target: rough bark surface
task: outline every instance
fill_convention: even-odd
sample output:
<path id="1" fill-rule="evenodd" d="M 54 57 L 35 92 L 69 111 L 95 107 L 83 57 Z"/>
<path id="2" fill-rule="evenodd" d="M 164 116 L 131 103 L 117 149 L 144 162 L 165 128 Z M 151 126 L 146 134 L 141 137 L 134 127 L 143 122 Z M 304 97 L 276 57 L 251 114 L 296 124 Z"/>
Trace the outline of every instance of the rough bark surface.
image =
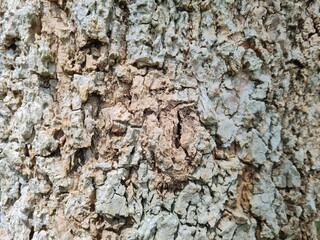
<path id="1" fill-rule="evenodd" d="M 281 0 L 265 1 L 237 0 L 216 1 L 150 0 L 2 0 L 0 4 L 0 226 L 0 239 L 158 239 L 316 239 L 315 224 L 320 197 L 319 123 L 320 69 L 320 5 L 318 0 L 300 1 Z"/>

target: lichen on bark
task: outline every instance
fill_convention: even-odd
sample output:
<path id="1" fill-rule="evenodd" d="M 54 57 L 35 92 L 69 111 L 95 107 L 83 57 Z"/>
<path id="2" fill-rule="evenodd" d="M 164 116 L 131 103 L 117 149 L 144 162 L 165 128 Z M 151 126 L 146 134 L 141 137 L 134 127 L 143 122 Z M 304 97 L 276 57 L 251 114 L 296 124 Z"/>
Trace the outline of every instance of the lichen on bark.
<path id="1" fill-rule="evenodd" d="M 319 1 L 241 1 L 117 0 L 2 0 L 0 4 L 0 239 L 246 239 L 315 239 L 320 197 L 319 113 L 320 83 L 319 77 L 320 27 Z"/>

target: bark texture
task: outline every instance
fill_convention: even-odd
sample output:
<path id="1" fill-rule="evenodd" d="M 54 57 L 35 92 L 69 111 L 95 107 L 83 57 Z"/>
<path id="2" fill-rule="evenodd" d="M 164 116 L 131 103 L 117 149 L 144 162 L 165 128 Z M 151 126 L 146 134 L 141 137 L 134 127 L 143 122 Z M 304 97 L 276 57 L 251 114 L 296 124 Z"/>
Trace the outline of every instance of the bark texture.
<path id="1" fill-rule="evenodd" d="M 320 24 L 318 0 L 270 0 L 262 1 L 240 0 L 179 0 L 1 0 L 0 5 L 0 228 L 0 239 L 42 240 L 49 239 L 141 239 L 145 240 L 196 239 L 316 239 L 315 222 L 320 202 L 319 117 L 320 75 Z"/>

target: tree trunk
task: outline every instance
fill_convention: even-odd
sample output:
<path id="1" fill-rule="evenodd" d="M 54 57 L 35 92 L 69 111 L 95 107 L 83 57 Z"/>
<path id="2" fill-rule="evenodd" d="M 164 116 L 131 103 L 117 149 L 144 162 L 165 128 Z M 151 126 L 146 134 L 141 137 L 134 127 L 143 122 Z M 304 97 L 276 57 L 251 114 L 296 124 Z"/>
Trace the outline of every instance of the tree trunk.
<path id="1" fill-rule="evenodd" d="M 320 28 L 319 1 L 297 1 L 281 0 L 267 1 L 229 0 L 225 1 L 173 0 L 166 1 L 120 0 L 1 0 L 0 5 L 0 183 L 1 190 L 0 231 L 1 239 L 154 239 L 158 240 L 185 239 L 317 239 L 315 224 L 320 202 L 319 117 L 320 75 Z"/>

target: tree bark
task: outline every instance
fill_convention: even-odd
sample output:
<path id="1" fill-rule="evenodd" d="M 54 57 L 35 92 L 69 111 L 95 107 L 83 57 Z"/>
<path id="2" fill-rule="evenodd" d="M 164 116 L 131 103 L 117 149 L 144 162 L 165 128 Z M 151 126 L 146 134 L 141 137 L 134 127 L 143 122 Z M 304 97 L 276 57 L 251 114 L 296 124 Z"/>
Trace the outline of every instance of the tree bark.
<path id="1" fill-rule="evenodd" d="M 320 26 L 319 1 L 293 1 L 285 0 L 265 1 L 229 0 L 225 1 L 133 0 L 1 0 L 0 5 L 0 184 L 0 239 L 155 239 L 316 239 L 316 222 L 320 202 L 319 117 Z"/>

